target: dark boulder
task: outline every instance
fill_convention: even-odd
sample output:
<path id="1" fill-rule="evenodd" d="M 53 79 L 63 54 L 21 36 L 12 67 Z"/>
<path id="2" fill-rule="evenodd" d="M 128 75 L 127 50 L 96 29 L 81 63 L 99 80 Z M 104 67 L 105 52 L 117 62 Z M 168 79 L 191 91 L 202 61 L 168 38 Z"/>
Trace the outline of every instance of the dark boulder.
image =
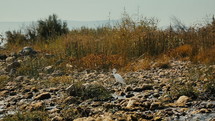
<path id="1" fill-rule="evenodd" d="M 0 54 L 0 60 L 6 60 L 7 56 L 4 54 Z"/>
<path id="2" fill-rule="evenodd" d="M 26 56 L 27 55 L 34 55 L 38 53 L 32 48 L 30 47 L 24 47 L 19 53 L 22 55 Z"/>

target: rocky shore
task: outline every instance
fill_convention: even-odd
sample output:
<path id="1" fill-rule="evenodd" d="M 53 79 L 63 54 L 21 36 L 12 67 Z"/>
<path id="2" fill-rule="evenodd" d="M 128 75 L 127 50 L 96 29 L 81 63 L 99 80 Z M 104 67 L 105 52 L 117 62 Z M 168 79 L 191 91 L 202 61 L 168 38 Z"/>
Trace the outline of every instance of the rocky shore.
<path id="1" fill-rule="evenodd" d="M 159 121 L 163 120 L 170 121 L 176 120 L 181 121 L 215 121 L 215 99 L 213 89 L 214 85 L 203 85 L 212 80 L 214 81 L 215 69 L 215 65 L 192 64 L 190 61 L 182 61 L 170 60 L 167 66 L 155 66 L 156 63 L 152 64 L 152 68 L 145 70 L 141 70 L 134 72 L 118 72 L 124 79 L 127 85 L 122 85 L 116 82 L 111 71 L 104 71 L 90 70 L 78 71 L 74 69 L 69 72 L 64 72 L 59 68 L 54 68 L 55 65 L 51 65 L 37 69 L 39 75 L 35 76 L 17 75 L 17 70 L 23 66 L 24 61 L 30 58 L 35 58 L 38 53 L 31 48 L 26 47 L 17 54 L 15 53 L 8 55 L 0 55 L 0 118 L 1 120 L 5 120 L 13 116 L 23 112 L 33 113 L 37 111 L 43 112 L 47 119 L 53 121 L 67 121 L 71 120 L 80 121 L 110 121 L 114 120 L 125 121 Z M 72 65 L 67 64 L 65 68 L 69 69 Z M 46 55 L 48 58 L 52 56 Z"/>

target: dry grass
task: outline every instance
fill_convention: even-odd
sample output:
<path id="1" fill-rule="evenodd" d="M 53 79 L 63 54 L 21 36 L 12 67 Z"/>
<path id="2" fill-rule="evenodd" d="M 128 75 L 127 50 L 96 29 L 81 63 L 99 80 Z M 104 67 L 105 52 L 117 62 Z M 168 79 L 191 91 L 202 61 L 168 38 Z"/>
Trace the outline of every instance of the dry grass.
<path id="1" fill-rule="evenodd" d="M 161 69 L 166 69 L 170 68 L 170 62 L 171 58 L 169 56 L 165 55 L 162 55 L 160 56 L 155 60 L 156 64 L 155 62 L 154 67 L 163 68 Z"/>
<path id="2" fill-rule="evenodd" d="M 125 71 L 138 71 L 144 69 L 150 69 L 152 65 L 152 60 L 150 58 L 146 58 L 144 59 L 136 60 L 133 62 L 128 63 L 122 70 Z"/>
<path id="3" fill-rule="evenodd" d="M 144 54 L 151 57 L 160 57 L 164 54 L 168 55 L 172 58 L 187 60 L 197 61 L 209 63 L 214 63 L 214 57 L 215 53 L 214 49 L 215 43 L 215 36 L 214 32 L 215 24 L 214 18 L 211 23 L 199 28 L 190 26 L 186 29 L 178 29 L 171 26 L 163 31 L 157 27 L 157 20 L 152 18 L 150 19 L 146 18 L 142 18 L 137 21 L 130 18 L 127 14 L 123 14 L 122 21 L 118 23 L 113 27 L 106 26 L 102 27 L 99 27 L 95 29 L 83 27 L 80 29 L 71 30 L 68 34 L 61 36 L 49 43 L 42 42 L 30 44 L 36 49 L 43 53 L 49 53 L 54 55 L 62 59 L 70 61 L 70 63 L 77 67 L 81 67 L 95 69 L 119 68 L 128 65 L 132 65 L 132 70 L 138 70 L 144 68 L 150 68 L 150 59 L 140 60 L 136 66 L 133 66 L 132 62 L 137 59 Z M 16 51 L 20 50 L 23 45 L 9 45 L 8 49 L 12 51 Z"/>
<path id="4" fill-rule="evenodd" d="M 194 61 L 195 59 L 195 62 L 202 62 L 208 64 L 215 64 L 215 46 L 211 47 L 213 48 L 209 48 L 202 52 L 198 53 L 199 54 L 195 57 Z"/>
<path id="5" fill-rule="evenodd" d="M 170 54 L 172 57 L 176 58 L 180 59 L 178 58 L 184 59 L 188 58 L 192 56 L 192 46 L 187 44 L 185 45 L 183 45 L 176 48 L 171 51 Z"/>

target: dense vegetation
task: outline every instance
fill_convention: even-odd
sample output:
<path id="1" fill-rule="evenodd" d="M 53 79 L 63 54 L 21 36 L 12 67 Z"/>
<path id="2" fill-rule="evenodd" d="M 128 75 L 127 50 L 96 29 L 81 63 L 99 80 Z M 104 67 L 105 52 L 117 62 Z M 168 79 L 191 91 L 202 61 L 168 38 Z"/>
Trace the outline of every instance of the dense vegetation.
<path id="1" fill-rule="evenodd" d="M 45 41 L 46 42 L 57 37 L 58 36 L 68 33 L 68 31 L 67 24 L 59 19 L 58 19 L 57 15 L 53 14 L 48 17 L 48 19 L 42 20 L 38 20 L 36 25 L 31 25 L 33 26 L 29 27 L 24 31 L 27 31 L 23 34 L 21 30 L 19 31 L 8 31 L 6 32 L 7 42 L 10 44 L 31 44 L 37 42 Z"/>
<path id="2" fill-rule="evenodd" d="M 95 28 L 90 28 L 84 27 L 68 31 L 67 25 L 59 20 L 56 15 L 49 16 L 49 18 L 45 20 L 39 20 L 36 27 L 27 28 L 27 32 L 23 34 L 19 31 L 7 32 L 7 39 L 8 43 L 7 45 L 8 49 L 17 50 L 24 46 L 29 45 L 42 52 L 49 53 L 57 56 L 58 58 L 70 61 L 70 63 L 79 67 L 97 69 L 101 68 L 106 69 L 114 67 L 124 67 L 131 64 L 136 58 L 143 58 L 147 59 L 157 57 L 166 57 L 180 59 L 190 60 L 194 62 L 213 63 L 215 62 L 215 19 L 213 17 L 211 22 L 203 26 L 193 26 L 187 27 L 178 20 L 175 20 L 175 25 L 171 25 L 165 29 L 161 29 L 157 27 L 158 21 L 153 18 L 143 18 L 138 20 L 134 20 L 125 13 L 120 22 L 115 24 L 115 26 L 106 26 Z M 148 60 L 143 62 L 149 62 Z"/>

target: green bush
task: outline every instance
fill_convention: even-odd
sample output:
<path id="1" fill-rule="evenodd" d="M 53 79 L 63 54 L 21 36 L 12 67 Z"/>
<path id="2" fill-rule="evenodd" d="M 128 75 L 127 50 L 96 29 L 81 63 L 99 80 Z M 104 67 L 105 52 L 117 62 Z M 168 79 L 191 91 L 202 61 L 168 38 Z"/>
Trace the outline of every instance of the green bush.
<path id="1" fill-rule="evenodd" d="M 15 31 L 10 32 L 12 31 L 7 31 L 6 34 L 7 42 L 9 43 L 13 43 L 22 44 L 27 41 L 27 39 L 25 35 L 20 31 L 22 30 L 18 31 L 17 31 L 13 30 Z"/>
<path id="2" fill-rule="evenodd" d="M 59 19 L 58 19 L 57 15 L 53 14 L 48 17 L 48 19 L 42 20 L 38 20 L 36 24 L 31 26 L 27 28 L 26 29 L 26 33 L 22 33 L 20 29 L 20 31 L 7 31 L 6 34 L 6 39 L 9 45 L 10 44 L 15 44 L 13 43 L 20 44 L 31 44 L 38 41 L 40 42 L 44 41 L 48 42 L 50 40 L 55 39 L 55 38 L 64 34 L 68 33 L 69 29 L 68 31 L 67 23 L 65 22 L 63 22 Z"/>
<path id="3" fill-rule="evenodd" d="M 20 68 L 18 68 L 16 74 L 19 75 L 23 75 L 33 77 L 38 77 L 39 75 L 39 73 L 43 72 L 42 69 L 47 66 L 53 65 L 56 61 L 57 58 L 49 59 L 42 56 L 38 56 L 34 58 L 28 58 L 24 61 L 23 62 Z"/>
<path id="4" fill-rule="evenodd" d="M 45 112 L 39 111 L 35 111 L 33 112 L 19 112 L 14 115 L 10 116 L 12 115 L 9 115 L 4 118 L 3 117 L 3 121 L 49 121 L 48 114 Z"/>
<path id="5" fill-rule="evenodd" d="M 215 97 L 214 98 L 215 94 L 215 71 L 214 67 L 209 67 L 206 72 L 203 73 L 206 73 L 206 77 L 205 78 L 209 81 L 206 81 L 203 87 L 204 91 L 204 93 L 205 93 L 210 97 L 211 95 L 214 99 Z"/>
<path id="6" fill-rule="evenodd" d="M 173 84 L 172 82 L 169 93 L 171 98 L 174 99 L 176 99 L 180 97 L 181 96 L 185 95 L 194 99 L 195 99 L 199 96 L 199 92 L 192 83 L 185 83 L 185 84 L 174 82 Z"/>
<path id="7" fill-rule="evenodd" d="M 43 20 L 39 20 L 38 23 L 38 27 L 36 28 L 38 36 L 37 34 L 37 36 L 42 40 L 48 40 L 56 38 L 56 37 L 61 35 L 64 34 L 68 33 L 67 23 L 63 22 L 61 22 L 61 20 L 57 18 L 57 15 L 53 14 L 48 17 L 48 19 Z"/>
<path id="8" fill-rule="evenodd" d="M 61 111 L 62 117 L 63 117 L 65 121 L 71 121 L 77 118 L 84 117 L 88 117 L 90 113 L 90 110 L 85 107 L 76 107 L 78 108 L 72 107 L 68 107 L 66 108 Z"/>
<path id="9" fill-rule="evenodd" d="M 111 96 L 111 92 L 106 89 L 106 88 L 99 84 L 92 84 L 84 85 L 80 82 L 76 82 L 67 90 L 69 95 L 71 96 L 75 96 L 79 97 L 84 100 L 87 99 L 102 100 L 106 100 L 110 98 Z"/>

